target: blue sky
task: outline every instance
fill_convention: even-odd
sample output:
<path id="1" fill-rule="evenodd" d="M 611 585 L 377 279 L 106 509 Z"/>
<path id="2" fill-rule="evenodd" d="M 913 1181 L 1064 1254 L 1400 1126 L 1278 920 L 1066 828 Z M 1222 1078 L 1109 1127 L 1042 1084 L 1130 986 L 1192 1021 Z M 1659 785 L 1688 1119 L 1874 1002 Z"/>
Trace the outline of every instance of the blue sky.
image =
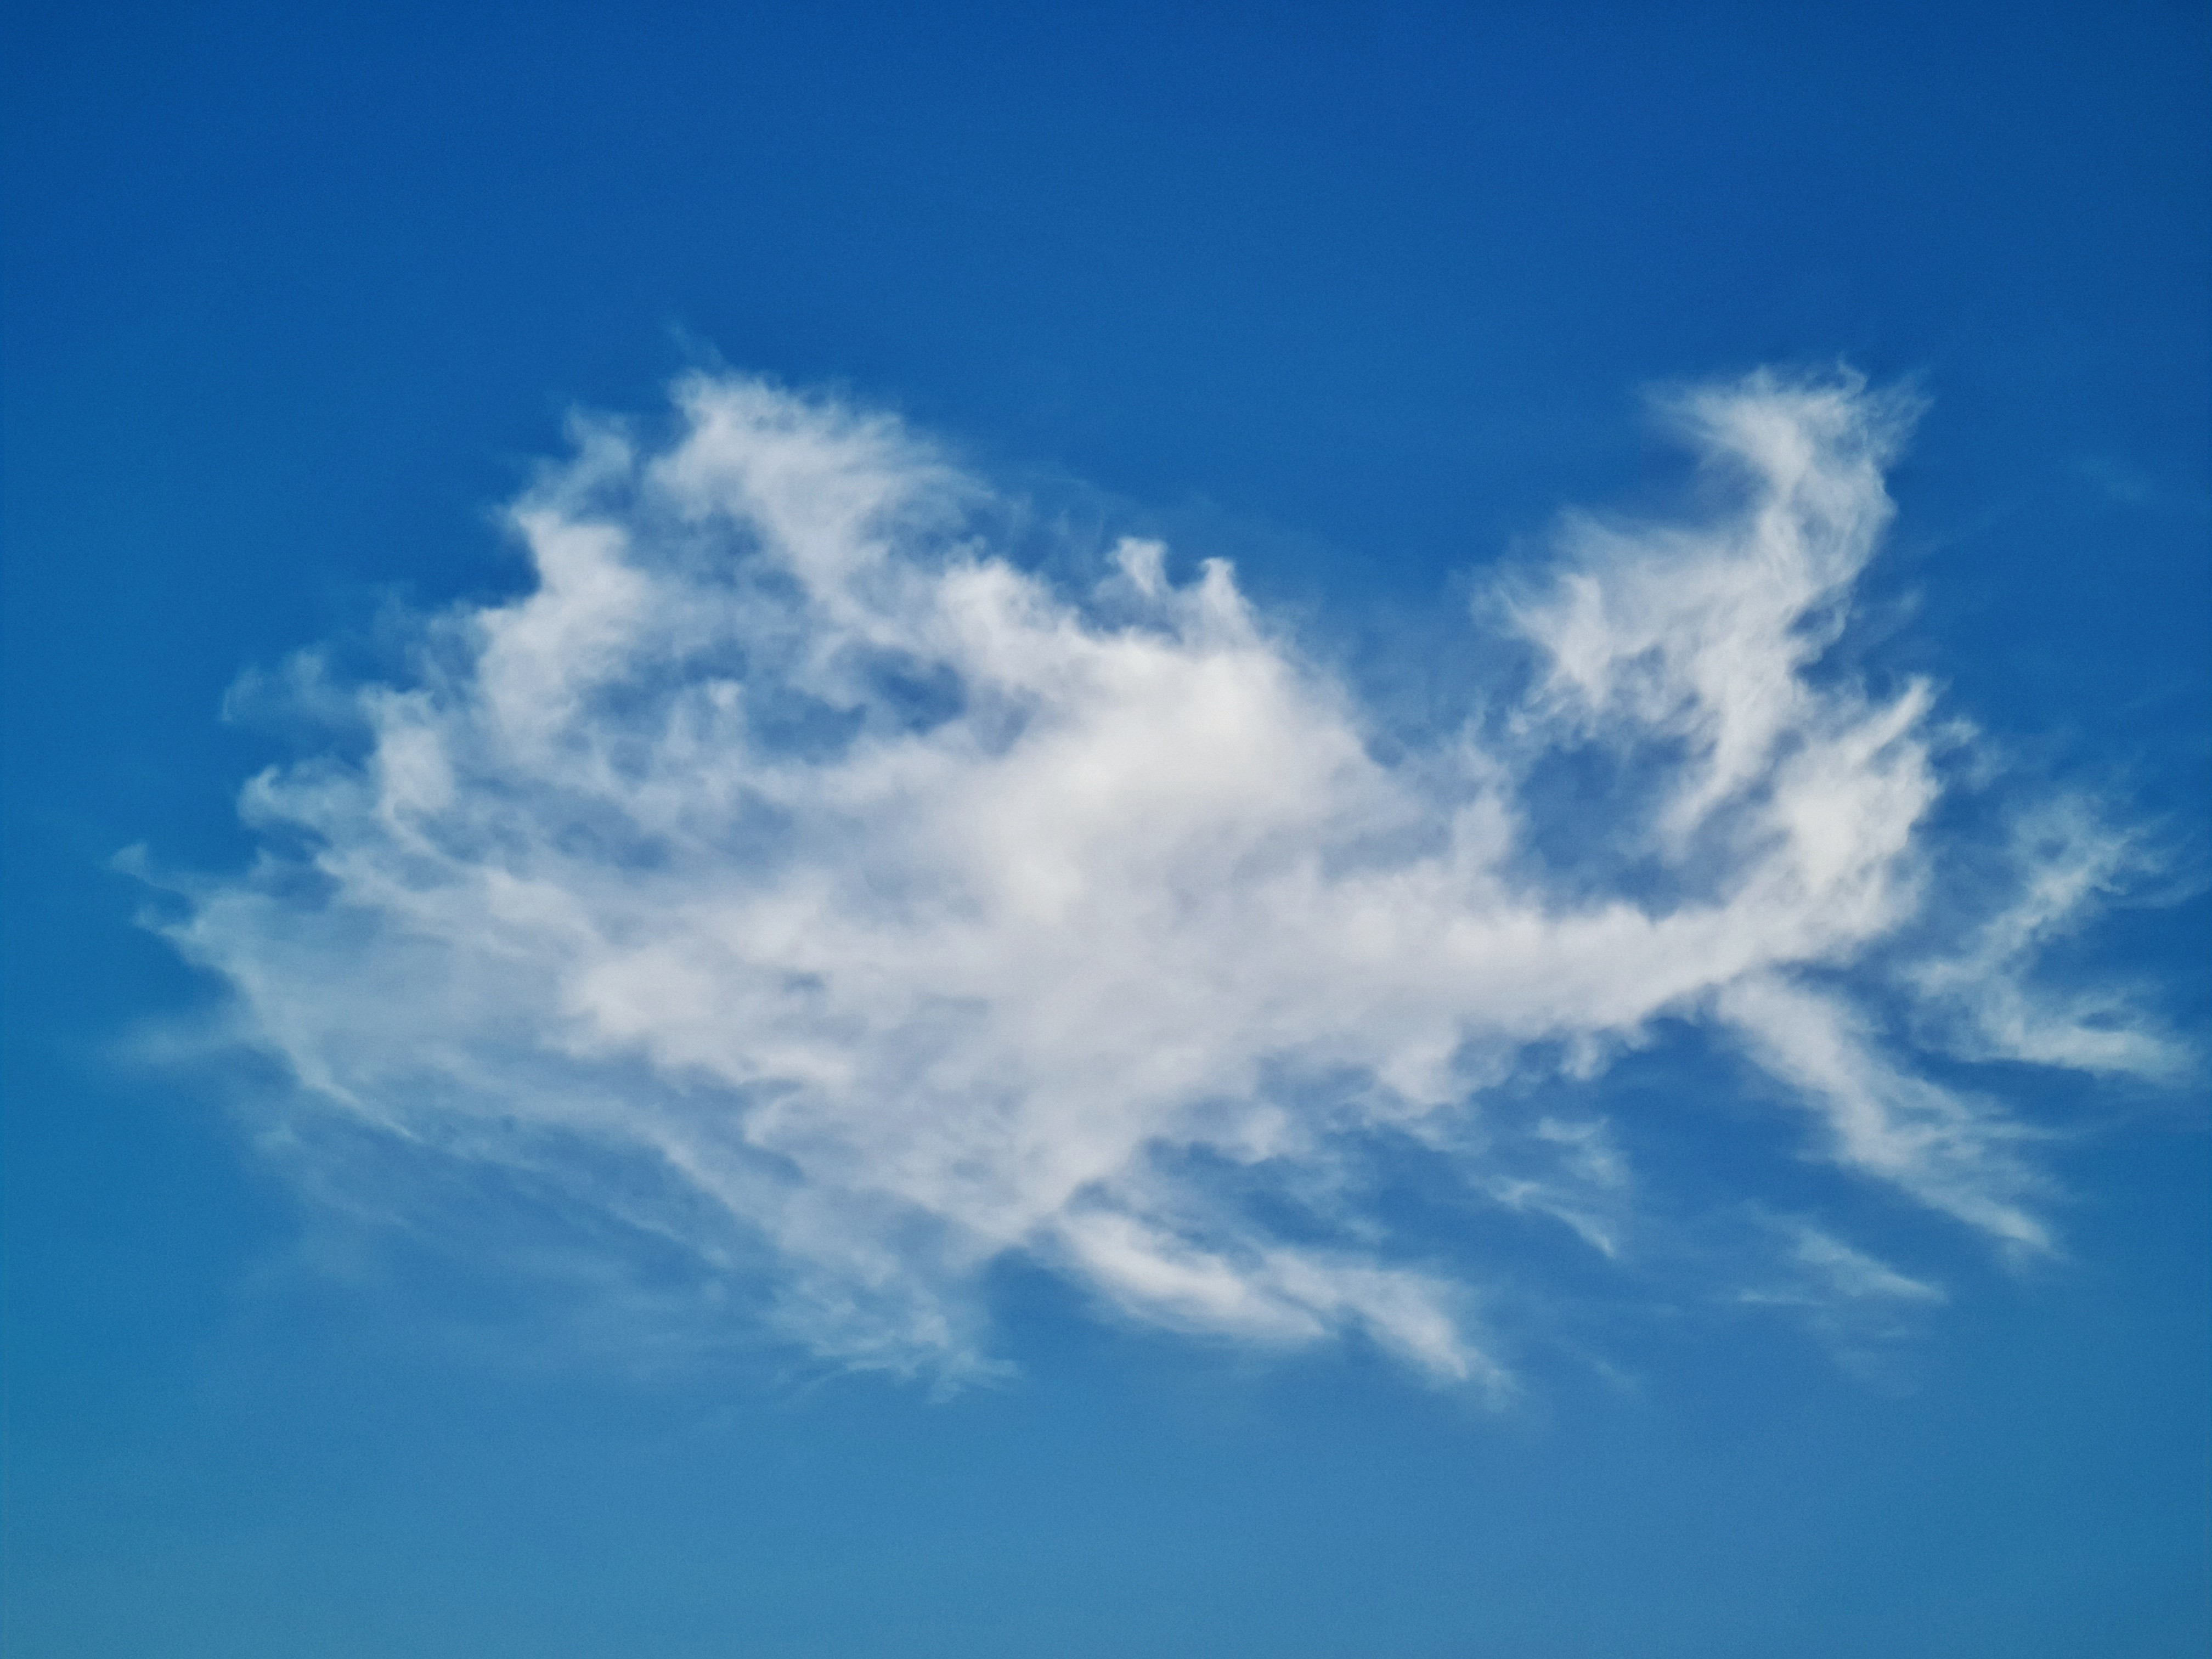
<path id="1" fill-rule="evenodd" d="M 1211 9 L 310 9 L 10 7 L 5 249 L 6 1637 L 52 1655 L 2185 1655 L 2207 1641 L 2208 1166 L 2203 1131 L 2212 443 L 2206 16 L 2192 7 Z"/>

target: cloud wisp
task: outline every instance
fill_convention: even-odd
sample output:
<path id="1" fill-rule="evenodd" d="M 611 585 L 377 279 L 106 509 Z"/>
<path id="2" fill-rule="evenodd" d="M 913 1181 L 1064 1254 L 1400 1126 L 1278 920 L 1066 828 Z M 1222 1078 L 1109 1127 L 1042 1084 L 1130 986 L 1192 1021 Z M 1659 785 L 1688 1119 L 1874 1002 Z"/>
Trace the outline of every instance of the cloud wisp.
<path id="1" fill-rule="evenodd" d="M 166 935 L 229 986 L 224 1040 L 282 1059 L 296 1121 L 337 1120 L 417 1153 L 515 1172 L 758 1293 L 774 1326 L 830 1359 L 955 1377 L 988 1364 L 985 1275 L 1009 1257 L 1042 1265 L 1134 1322 L 1271 1346 L 1357 1332 L 1434 1378 L 1504 1387 L 1476 1272 L 1397 1231 L 1353 1172 L 1363 1145 L 1425 1148 L 1471 1196 L 1605 1258 L 1622 1251 L 1637 1180 L 1604 1122 L 1606 1067 L 1662 1020 L 1706 1031 L 1802 1104 L 1807 1151 L 2019 1252 L 2051 1248 L 2038 1173 L 2005 1111 L 1936 1076 L 1879 1011 L 1905 998 L 1919 1041 L 1976 1060 L 2156 1074 L 2180 1064 L 2170 1042 L 2114 1005 L 2034 1018 L 2033 954 L 2113 884 L 2127 846 L 2083 811 L 2052 804 L 2021 842 L 2014 906 L 1931 937 L 1926 888 L 1944 853 L 1929 827 L 1962 731 L 1935 725 L 1926 683 L 1874 692 L 1830 662 L 1856 581 L 1893 516 L 1882 477 L 1912 411 L 1856 382 L 1760 376 L 1682 393 L 1668 409 L 1717 487 L 1704 514 L 1665 525 L 1566 520 L 1548 565 L 1496 592 L 1467 648 L 1519 654 L 1530 666 L 1517 694 L 1437 740 L 1383 746 L 1359 695 L 1252 606 L 1221 562 L 1176 581 L 1158 543 L 1126 539 L 1080 592 L 996 550 L 993 493 L 893 418 L 729 375 L 685 380 L 667 437 L 599 422 L 509 510 L 538 578 L 527 593 L 421 620 L 402 684 L 333 684 L 307 655 L 291 678 L 334 727 L 322 751 L 255 779 L 243 805 L 265 849 L 242 875 L 185 881 Z M 1588 1105 L 1522 1138 L 1543 1158 L 1508 1159 L 1484 1128 L 1494 1085 L 1534 1066 L 1578 1083 Z M 1827 1277 L 1913 1302 L 1941 1295 L 1808 1224 L 1792 1237 Z M 1569 763 L 1600 780 L 1569 811 L 1541 780 Z"/>

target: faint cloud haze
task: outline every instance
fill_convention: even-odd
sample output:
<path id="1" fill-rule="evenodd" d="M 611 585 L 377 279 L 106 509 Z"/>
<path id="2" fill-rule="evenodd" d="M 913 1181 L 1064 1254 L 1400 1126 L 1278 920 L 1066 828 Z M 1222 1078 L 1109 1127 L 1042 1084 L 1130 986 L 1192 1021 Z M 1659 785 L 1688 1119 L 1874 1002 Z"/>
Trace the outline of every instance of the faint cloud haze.
<path id="1" fill-rule="evenodd" d="M 1564 520 L 1548 561 L 1490 589 L 1466 647 L 1526 662 L 1517 692 L 1438 740 L 1382 745 L 1361 696 L 1249 603 L 1224 562 L 1175 579 L 1161 544 L 1125 539 L 1085 591 L 1050 580 L 992 538 L 1005 504 L 894 418 L 728 374 L 684 380 L 670 436 L 597 421 L 509 511 L 538 573 L 527 594 L 422 619 L 403 684 L 337 684 L 311 653 L 288 680 L 331 733 L 319 752 L 253 780 L 243 805 L 265 849 L 243 875 L 165 880 L 185 901 L 161 931 L 230 988 L 221 1041 L 281 1059 L 293 1123 L 349 1122 L 391 1148 L 504 1171 L 763 1297 L 768 1322 L 826 1358 L 955 1378 L 990 1365 L 984 1277 L 1010 1257 L 1044 1267 L 1136 1322 L 1275 1346 L 1357 1332 L 1433 1379 L 1510 1388 L 1482 1272 L 1404 1225 L 1358 1175 L 1362 1149 L 1387 1141 L 1448 1169 L 1469 1200 L 1600 1265 L 1633 1255 L 1642 1182 L 1608 1121 L 1607 1069 L 1664 1020 L 1702 1030 L 1796 1103 L 1804 1150 L 2019 1254 L 2052 1249 L 2048 1194 L 2021 1125 L 1960 1076 L 1993 1060 L 2158 1079 L 2187 1063 L 2175 1042 L 2117 997 L 2038 988 L 2037 954 L 2119 892 L 2143 850 L 2082 800 L 2032 802 L 1979 910 L 1931 903 L 1954 850 L 1932 826 L 1948 780 L 1982 765 L 1975 738 L 1919 680 L 1874 687 L 1834 660 L 1855 586 L 1893 517 L 1882 477 L 1914 410 L 1853 379 L 1759 375 L 1676 394 L 1666 408 L 1711 484 L 1678 522 Z M 1945 1294 L 1806 1219 L 1774 1223 L 1789 1285 L 1747 1297 L 1935 1305 Z M 1509 1138 L 1489 1115 L 1496 1086 L 1537 1068 L 1577 1103 Z M 1569 763 L 1598 781 L 1569 796 L 1542 783 Z"/>

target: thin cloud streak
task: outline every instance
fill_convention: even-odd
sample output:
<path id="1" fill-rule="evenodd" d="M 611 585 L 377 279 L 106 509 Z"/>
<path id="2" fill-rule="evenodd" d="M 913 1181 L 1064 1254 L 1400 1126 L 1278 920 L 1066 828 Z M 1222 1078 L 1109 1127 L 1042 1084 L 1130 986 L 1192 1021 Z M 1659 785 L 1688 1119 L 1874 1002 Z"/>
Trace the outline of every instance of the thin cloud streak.
<path id="1" fill-rule="evenodd" d="M 1383 1139 L 1429 1146 L 1474 1194 L 1602 1260 L 1621 1252 L 1636 1178 L 1603 1121 L 1605 1068 L 1662 1018 L 1700 1027 L 1771 1074 L 1819 1126 L 1809 1150 L 2018 1252 L 2051 1248 L 2040 1178 L 2002 1109 L 1937 1080 L 1867 1012 L 1873 992 L 1915 1000 L 1921 1037 L 1967 1057 L 2160 1076 L 2182 1059 L 2143 1019 L 2110 1000 L 2050 1022 L 2029 983 L 2037 947 L 2094 911 L 2121 867 L 2092 819 L 2021 845 L 2020 904 L 1869 977 L 1926 919 L 1932 810 L 1946 785 L 1926 683 L 1877 695 L 1826 663 L 1893 513 L 1881 478 L 1914 410 L 1856 381 L 1759 376 L 1683 393 L 1669 407 L 1726 505 L 1670 525 L 1567 520 L 1550 564 L 1498 596 L 1506 635 L 1468 648 L 1524 651 L 1537 667 L 1515 705 L 1386 762 L 1360 698 L 1252 607 L 1222 562 L 1176 582 L 1158 544 L 1125 540 L 1091 592 L 1067 592 L 994 550 L 992 492 L 890 417 L 725 374 L 685 380 L 669 441 L 599 421 L 509 512 L 538 576 L 529 593 L 424 620 L 407 684 L 337 685 L 307 654 L 285 677 L 300 704 L 350 724 L 318 756 L 256 778 L 242 802 L 266 849 L 243 876 L 187 880 L 167 937 L 231 988 L 222 1041 L 279 1058 L 295 1083 L 288 1109 L 558 1184 L 569 1204 L 675 1244 L 708 1272 L 765 1284 L 778 1329 L 830 1359 L 957 1378 L 989 1367 L 982 1276 L 1009 1256 L 1048 1266 L 1123 1318 L 1229 1340 L 1291 1346 L 1355 1331 L 1437 1381 L 1510 1389 L 1477 1274 L 1389 1226 L 1349 1171 L 1360 1147 Z M 1522 1138 L 1549 1159 L 1510 1158 L 1485 1131 L 1491 1085 L 1543 1064 L 1586 1091 L 1589 1109 Z M 1818 1231 L 1826 1277 L 1919 1300 L 1941 1295 Z M 1534 781 L 1570 757 L 1604 763 L 1605 799 L 1570 823 Z"/>

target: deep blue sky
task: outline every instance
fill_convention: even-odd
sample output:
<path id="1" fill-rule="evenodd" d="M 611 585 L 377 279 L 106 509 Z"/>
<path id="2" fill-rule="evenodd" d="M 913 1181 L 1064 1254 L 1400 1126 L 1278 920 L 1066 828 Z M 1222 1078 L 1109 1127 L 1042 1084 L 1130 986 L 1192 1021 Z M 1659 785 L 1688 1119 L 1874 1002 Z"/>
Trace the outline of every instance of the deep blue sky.
<path id="1" fill-rule="evenodd" d="M 520 567 L 487 522 L 577 406 L 645 411 L 701 356 L 895 405 L 1002 477 L 1079 480 L 1197 551 L 1230 547 L 1253 591 L 1364 632 L 1455 598 L 1454 574 L 1526 545 L 1565 503 L 1641 501 L 1676 476 L 1636 402 L 1652 382 L 1843 359 L 1932 400 L 1893 487 L 1902 520 L 1873 588 L 1891 611 L 1889 661 L 1938 672 L 1955 702 L 2032 764 L 2125 792 L 2202 863 L 2212 652 L 2212 112 L 2201 5 L 1270 8 L 9 6 L 5 62 L 7 1635 L 24 1656 L 1121 1654 L 2185 1656 L 2206 1644 L 2207 1166 L 2198 1098 L 2021 1080 L 2088 1125 L 2063 1154 L 2069 1258 L 2028 1274 L 1958 1267 L 1950 1306 L 1873 1381 L 1784 1328 L 1627 1334 L 1632 1382 L 1564 1370 L 1503 1420 L 1351 1351 L 1263 1364 L 1094 1324 L 1045 1279 L 1003 1285 L 1024 1380 L 951 1401 L 866 1376 L 796 1387 L 757 1366 L 641 1380 L 547 1342 L 496 1279 L 405 1251 L 302 1265 L 299 1200 L 256 1160 L 212 1090 L 118 1062 L 133 1023 L 213 995 L 132 919 L 141 895 L 106 862 L 134 842 L 183 867 L 242 863 L 235 791 L 275 750 L 217 713 L 241 668 L 371 622 L 380 604 L 511 590 Z M 2203 902 L 2118 917 L 2081 969 L 2148 981 L 2184 1029 L 2203 1030 Z M 1657 1052 L 1634 1086 L 1698 1088 Z"/>

